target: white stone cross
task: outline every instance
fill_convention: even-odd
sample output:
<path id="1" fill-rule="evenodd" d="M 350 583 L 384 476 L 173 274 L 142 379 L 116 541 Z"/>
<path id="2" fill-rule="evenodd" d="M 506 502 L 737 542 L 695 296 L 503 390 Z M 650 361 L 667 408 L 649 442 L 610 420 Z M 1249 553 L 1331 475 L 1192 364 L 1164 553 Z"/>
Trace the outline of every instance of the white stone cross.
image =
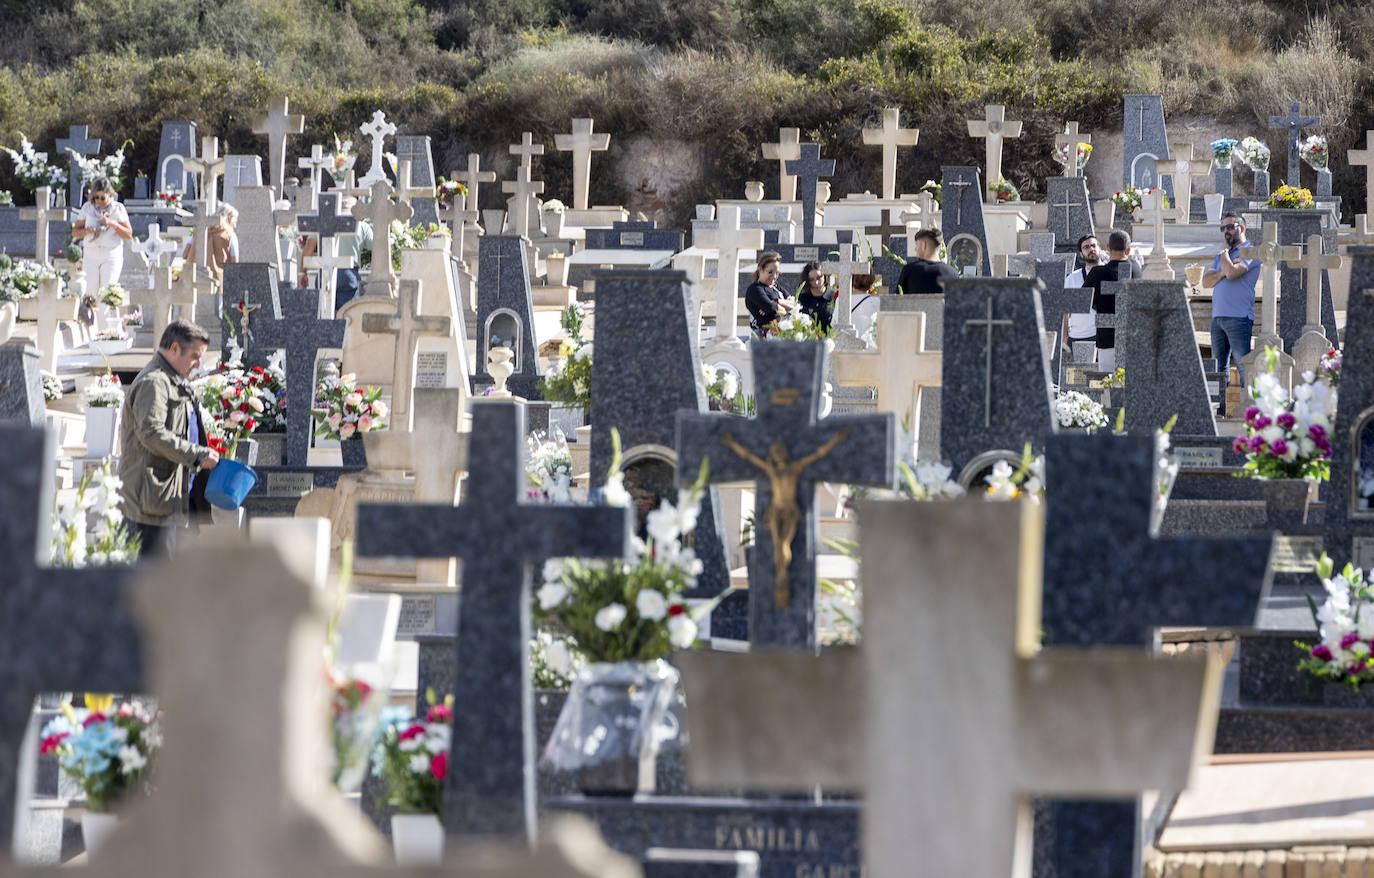
<path id="1" fill-rule="evenodd" d="M 408 221 L 414 214 L 410 204 L 394 202 L 391 197 L 392 186 L 383 178 L 372 184 L 369 203 L 359 202 L 352 207 L 352 214 L 356 219 L 369 221 L 373 230 L 373 257 L 365 294 L 391 297 L 395 282 L 395 276 L 390 257 L 392 220 Z"/>
<path id="2" fill-rule="evenodd" d="M 1332 346 L 1325 333 L 1321 318 L 1323 271 L 1340 268 L 1344 260 L 1338 252 L 1323 254 L 1323 237 L 1319 234 L 1313 234 L 1308 237 L 1303 258 L 1286 260 L 1285 264 L 1290 268 L 1305 270 L 1306 322 L 1301 335 L 1294 345 L 1293 355 L 1295 371 L 1300 375 L 1305 371 L 1318 371 L 1322 358 Z"/>
<path id="3" fill-rule="evenodd" d="M 853 327 L 852 313 L 852 279 L 855 274 L 864 274 L 873 272 L 871 261 L 857 261 L 853 258 L 857 246 L 850 242 L 840 241 L 838 246 L 819 267 L 822 272 L 836 276 L 837 290 L 837 298 L 834 306 L 833 325 L 837 330 Z"/>
<path id="4" fill-rule="evenodd" d="M 151 315 L 154 345 L 160 340 L 166 327 L 171 321 L 171 309 L 178 305 L 188 306 L 193 313 L 197 299 L 192 280 L 195 265 L 184 267 L 182 281 L 173 282 L 171 267 L 157 266 L 152 270 L 153 280 L 152 289 L 135 293 L 141 304 L 148 303 L 142 308 L 146 320 Z"/>
<path id="5" fill-rule="evenodd" d="M 465 200 L 465 210 L 478 212 L 480 203 L 478 195 L 480 183 L 495 182 L 498 177 L 494 171 L 480 171 L 481 159 L 479 153 L 469 153 L 467 157 L 467 167 L 461 171 L 451 172 L 451 178 L 462 181 L 467 189 Z"/>
<path id="6" fill-rule="evenodd" d="M 414 428 L 406 431 L 394 417 L 389 430 L 367 432 L 363 436 L 369 469 L 412 471 L 415 478 L 415 502 L 454 505 L 458 498 L 458 478 L 466 470 L 469 434 L 461 431 L 463 413 L 466 407 L 466 395 L 461 388 L 415 388 L 414 393 Z M 417 583 L 454 585 L 455 559 L 428 558 L 416 560 Z M 384 321 L 389 319 L 382 315 L 367 315 Z"/>
<path id="7" fill-rule="evenodd" d="M 1210 172 L 1213 162 L 1210 156 L 1203 159 L 1192 159 L 1194 146 L 1190 143 L 1175 143 L 1170 145 L 1171 158 L 1163 159 L 1156 159 L 1154 163 L 1157 176 L 1161 178 L 1168 177 L 1173 178 L 1175 199 L 1175 220 L 1180 225 L 1188 225 L 1190 216 L 1193 180 Z"/>
<path id="8" fill-rule="evenodd" d="M 397 162 L 396 170 L 397 174 L 397 183 L 394 190 L 399 200 L 410 205 L 414 198 L 433 198 L 436 190 L 431 186 L 413 186 L 409 183 L 412 165 L 412 159 L 406 158 L 400 158 Z"/>
<path id="9" fill-rule="evenodd" d="M 986 158 L 985 201 L 991 203 L 995 201 L 994 187 L 1002 176 L 1001 170 L 1003 143 L 1004 138 L 1019 138 L 1022 133 L 1022 121 L 1005 121 L 1005 105 L 987 105 L 984 120 L 967 120 L 968 134 L 972 137 L 985 138 Z"/>
<path id="10" fill-rule="evenodd" d="M 313 144 L 311 150 L 311 156 L 298 158 L 298 167 L 308 170 L 312 187 L 315 192 L 321 191 L 322 174 L 324 170 L 333 166 L 333 156 L 325 154 L 322 144 Z"/>
<path id="11" fill-rule="evenodd" d="M 538 155 L 544 155 L 544 144 L 534 144 L 532 140 L 532 133 L 527 131 L 522 133 L 522 139 L 520 144 L 509 145 L 509 153 L 520 157 L 520 166 L 528 172 L 532 171 L 532 157 Z"/>
<path id="12" fill-rule="evenodd" d="M 477 210 L 469 210 L 464 207 L 467 198 L 453 198 L 450 207 L 445 213 L 452 234 L 451 248 L 452 256 L 460 262 L 464 262 L 465 234 L 468 223 L 475 223 L 479 217 Z"/>
<path id="13" fill-rule="evenodd" d="M 163 255 L 170 256 L 178 251 L 179 246 L 176 242 L 162 238 L 161 227 L 156 223 L 151 223 L 148 229 L 147 237 L 141 241 L 135 241 L 132 246 L 135 251 L 143 255 L 150 269 L 163 266 L 164 262 Z"/>
<path id="14" fill-rule="evenodd" d="M 779 139 L 777 143 L 766 143 L 761 146 L 764 159 L 779 162 L 779 178 L 780 188 L 779 201 L 792 202 L 796 200 L 797 176 L 787 173 L 787 162 L 800 159 L 800 128 L 784 127 L 779 129 Z"/>
<path id="15" fill-rule="evenodd" d="M 184 158 L 183 164 L 186 170 L 197 175 L 200 182 L 199 186 L 201 198 L 210 213 L 216 213 L 218 209 L 218 180 L 225 172 L 226 162 L 219 152 L 219 138 L 211 136 L 202 136 L 201 141 L 201 153 L 199 157 Z"/>
<path id="16" fill-rule="evenodd" d="M 543 181 L 535 181 L 530 178 L 531 165 L 523 161 L 518 167 L 515 181 L 502 181 L 502 191 L 513 196 L 510 201 L 509 225 L 512 233 L 530 238 L 531 207 L 536 195 L 543 193 L 545 185 Z M 542 146 L 536 145 L 541 151 Z M 517 148 L 512 146 L 512 152 Z"/>
<path id="17" fill-rule="evenodd" d="M 860 502 L 858 514 L 865 593 L 863 647 L 815 656 L 802 652 L 732 654 L 696 650 L 675 656 L 692 710 L 687 717 L 693 755 L 689 765 L 693 787 L 810 790 L 817 785 L 863 792 L 863 869 L 871 876 L 1026 878 L 1030 873 L 1030 797 L 1123 799 L 1149 789 L 1182 790 L 1210 751 L 1220 692 L 1222 666 L 1216 658 L 1158 658 L 1136 647 L 1039 647 L 1043 506 L 967 499 L 948 503 Z M 959 685 L 949 684 L 949 657 L 968 652 L 968 619 L 978 619 L 979 658 L 962 665 Z"/>
<path id="18" fill-rule="evenodd" d="M 571 134 L 555 134 L 555 147 L 560 151 L 571 151 L 573 155 L 573 208 L 579 210 L 586 210 L 589 205 L 589 185 L 591 152 L 596 151 L 604 151 L 609 149 L 610 137 L 608 133 L 593 134 L 593 118 L 573 118 Z"/>
<path id="19" fill-rule="evenodd" d="M 764 246 L 764 234 L 762 229 L 740 229 L 740 207 L 723 203 L 718 206 L 716 300 L 716 320 L 714 330 L 714 342 L 742 346 L 737 335 L 738 305 L 738 269 L 740 256 L 746 252 L 751 257 Z"/>
<path id="20" fill-rule="evenodd" d="M 1143 279 L 1175 279 L 1175 273 L 1165 250 L 1164 240 L 1165 200 L 1166 196 L 1162 187 L 1156 187 L 1153 191 L 1142 193 L 1142 209 L 1150 214 L 1153 234 L 1152 252 L 1144 260 Z"/>
<path id="21" fill-rule="evenodd" d="M 51 188 L 46 185 L 35 190 L 35 207 L 19 208 L 19 219 L 35 221 L 35 260 L 44 266 L 49 266 L 49 228 L 51 223 L 65 221 L 68 215 L 66 207 L 48 207 L 51 203 Z"/>
<path id="22" fill-rule="evenodd" d="M 898 424 L 909 424 L 908 439 L 915 433 L 920 420 L 922 388 L 942 386 L 942 355 L 940 351 L 927 351 L 924 346 L 926 314 L 919 312 L 879 311 L 876 317 L 877 351 L 857 351 L 837 350 L 832 353 L 837 385 L 877 387 L 877 411 L 894 413 Z"/>
<path id="23" fill-rule="evenodd" d="M 56 374 L 59 343 L 57 338 L 60 321 L 75 320 L 80 301 L 79 297 L 61 297 L 62 283 L 58 277 L 44 277 L 39 280 L 35 298 L 23 301 L 23 316 L 35 319 L 37 323 L 37 342 L 40 349 L 40 370 Z"/>
<path id="24" fill-rule="evenodd" d="M 865 127 L 862 131 L 864 145 L 881 146 L 883 152 L 882 163 L 882 198 L 888 200 L 896 198 L 896 183 L 897 151 L 900 146 L 917 146 L 920 130 L 901 128 L 899 122 L 900 108 L 888 107 L 882 110 L 882 126 L 875 128 Z"/>
<path id="25" fill-rule="evenodd" d="M 220 222 L 218 211 L 210 206 L 206 200 L 194 202 L 191 219 L 184 222 L 195 230 L 194 237 L 194 251 L 193 256 L 195 264 L 202 267 L 207 266 L 208 250 L 208 230 Z"/>
<path id="26" fill-rule="evenodd" d="M 269 103 L 267 110 L 256 115 L 253 124 L 253 133 L 268 137 L 270 184 L 278 194 L 282 193 L 284 181 L 286 143 L 288 135 L 301 135 L 304 131 L 304 115 L 289 114 L 289 98 L 280 96 Z"/>
<path id="27" fill-rule="evenodd" d="M 386 182 L 388 178 L 383 168 L 383 159 L 385 151 L 385 138 L 395 135 L 397 128 L 394 124 L 387 121 L 383 111 L 376 110 L 370 122 L 360 125 L 360 132 L 371 139 L 372 143 L 370 168 L 364 176 L 358 180 L 359 187 L 369 188 L 378 182 Z"/>
<path id="28" fill-rule="evenodd" d="M 1359 214 L 1354 217 L 1351 229 L 1340 233 L 1337 241 L 1343 245 L 1366 245 L 1374 243 L 1374 231 L 1370 228 L 1367 214 Z"/>
<path id="29" fill-rule="evenodd" d="M 1366 194 L 1367 198 L 1374 194 L 1374 130 L 1366 130 L 1366 137 L 1367 149 L 1358 150 L 1352 149 L 1347 152 L 1347 160 L 1350 165 L 1362 165 L 1366 167 Z"/>
<path id="30" fill-rule="evenodd" d="M 1263 236 L 1260 244 L 1238 248 L 1238 256 L 1243 260 L 1256 259 L 1261 261 L 1260 274 L 1260 284 L 1262 292 L 1262 315 L 1260 331 L 1255 343 L 1255 348 L 1261 350 L 1267 344 L 1282 350 L 1283 344 L 1277 333 L 1277 299 L 1279 283 L 1280 261 L 1295 261 L 1302 257 L 1302 248 L 1296 245 L 1282 246 L 1278 243 L 1278 224 L 1274 220 L 1263 223 Z M 1319 294 L 1316 302 L 1321 303 Z"/>
<path id="31" fill-rule="evenodd" d="M 1066 124 L 1065 132 L 1055 137 L 1055 145 L 1059 147 L 1067 147 L 1066 155 L 1068 161 L 1061 176 L 1072 178 L 1078 176 L 1077 159 L 1077 143 L 1091 144 L 1091 135 L 1080 134 L 1078 121 L 1071 121 Z"/>
<path id="32" fill-rule="evenodd" d="M 450 318 L 446 316 L 423 316 L 419 314 L 421 290 L 419 280 L 402 279 L 396 302 L 397 311 L 395 315 L 367 314 L 363 316 L 362 331 L 367 334 L 391 334 L 396 336 L 393 371 L 391 423 L 396 429 L 411 430 L 411 396 L 414 390 L 415 363 L 418 341 L 421 336 L 448 337 L 450 333 Z"/>

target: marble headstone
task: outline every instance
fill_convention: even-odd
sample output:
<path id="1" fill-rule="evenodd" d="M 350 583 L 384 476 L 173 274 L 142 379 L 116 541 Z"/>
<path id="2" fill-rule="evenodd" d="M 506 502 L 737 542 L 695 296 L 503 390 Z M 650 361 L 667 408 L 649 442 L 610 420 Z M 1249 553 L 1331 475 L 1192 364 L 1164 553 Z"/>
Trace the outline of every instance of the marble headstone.
<path id="1" fill-rule="evenodd" d="M 479 242 L 477 297 L 477 354 L 473 373 L 474 389 L 493 380 L 487 371 L 487 353 L 496 338 L 512 349 L 514 371 L 507 383 L 509 391 L 526 399 L 541 399 L 537 386 L 540 376 L 533 324 L 533 308 L 527 258 L 527 239 L 517 235 L 484 235 Z"/>
<path id="2" fill-rule="evenodd" d="M 941 229 L 949 255 L 948 262 L 958 268 L 963 249 L 976 241 L 979 259 L 973 260 L 979 274 L 986 276 L 992 274 L 988 241 L 984 220 L 982 191 L 979 170 L 970 166 L 944 166 L 942 170 L 942 189 L 943 195 Z"/>
<path id="3" fill-rule="evenodd" d="M 1161 185 L 1155 171 L 1155 160 L 1170 158 L 1162 95 L 1154 94 L 1126 94 L 1124 98 L 1123 121 L 1123 180 L 1128 184 L 1144 189 Z M 1161 183 L 1172 204 L 1174 200 L 1173 180 L 1168 177 Z"/>

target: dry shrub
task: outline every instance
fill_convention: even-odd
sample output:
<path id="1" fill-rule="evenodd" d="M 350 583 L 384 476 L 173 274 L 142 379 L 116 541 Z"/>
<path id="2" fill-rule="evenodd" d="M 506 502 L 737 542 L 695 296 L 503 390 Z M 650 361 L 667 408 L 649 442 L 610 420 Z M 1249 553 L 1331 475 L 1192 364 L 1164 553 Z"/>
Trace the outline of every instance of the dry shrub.
<path id="1" fill-rule="evenodd" d="M 1322 116 L 1322 128 L 1331 134 L 1347 131 L 1347 125 L 1356 107 L 1356 99 L 1364 79 L 1357 61 L 1341 46 L 1335 28 L 1326 17 L 1310 19 L 1302 40 L 1277 54 L 1256 79 L 1250 108 L 1257 120 L 1267 126 L 1270 115 L 1286 115 L 1290 101 L 1299 101 L 1305 114 Z"/>

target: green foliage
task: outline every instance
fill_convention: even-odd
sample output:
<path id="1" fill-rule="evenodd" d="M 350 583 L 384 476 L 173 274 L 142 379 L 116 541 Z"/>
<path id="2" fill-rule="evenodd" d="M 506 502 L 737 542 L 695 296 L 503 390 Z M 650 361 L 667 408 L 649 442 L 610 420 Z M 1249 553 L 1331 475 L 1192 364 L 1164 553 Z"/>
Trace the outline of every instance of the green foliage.
<path id="1" fill-rule="evenodd" d="M 560 322 L 568 338 L 560 343 L 558 360 L 550 365 L 549 370 L 539 382 L 543 399 L 553 402 L 559 402 L 580 408 L 585 412 L 590 408 L 593 345 L 581 337 L 583 318 L 581 307 L 575 303 L 568 306 L 561 315 Z"/>

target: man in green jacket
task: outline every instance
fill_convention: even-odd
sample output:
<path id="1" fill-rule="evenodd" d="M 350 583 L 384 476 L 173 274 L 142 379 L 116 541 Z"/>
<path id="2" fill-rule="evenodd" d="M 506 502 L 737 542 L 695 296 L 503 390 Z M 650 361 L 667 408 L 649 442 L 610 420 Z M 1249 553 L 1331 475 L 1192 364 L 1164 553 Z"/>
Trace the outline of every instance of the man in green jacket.
<path id="1" fill-rule="evenodd" d="M 176 530 L 187 522 L 193 469 L 213 470 L 220 455 L 202 443 L 204 414 L 187 379 L 199 366 L 210 341 L 206 331 L 192 322 L 178 319 L 167 326 L 159 342 L 159 350 L 131 385 L 124 399 L 120 432 L 122 454 L 119 465 L 122 510 L 141 539 L 140 557 L 169 557 L 174 546 Z"/>

